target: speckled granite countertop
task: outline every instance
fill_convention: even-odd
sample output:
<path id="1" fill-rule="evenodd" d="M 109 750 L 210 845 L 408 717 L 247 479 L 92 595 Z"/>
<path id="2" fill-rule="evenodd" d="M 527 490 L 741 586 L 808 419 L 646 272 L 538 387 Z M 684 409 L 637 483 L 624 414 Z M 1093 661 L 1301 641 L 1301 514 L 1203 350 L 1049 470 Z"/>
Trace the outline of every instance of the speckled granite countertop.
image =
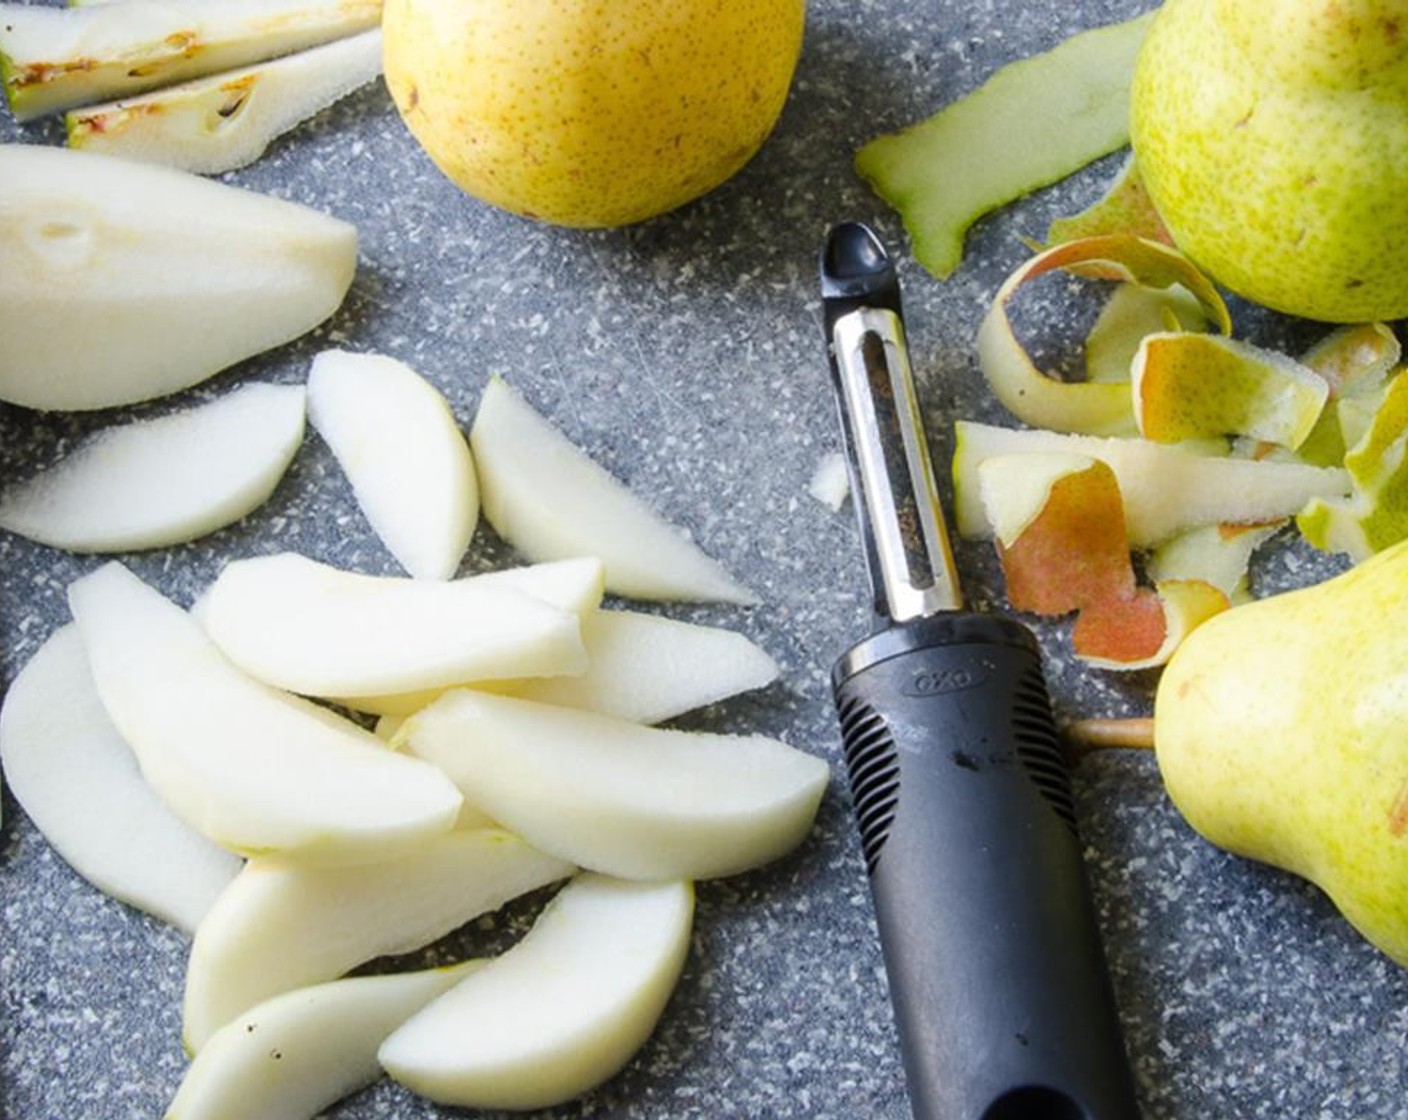
<path id="1" fill-rule="evenodd" d="M 940 285 L 911 263 L 898 222 L 851 172 L 851 154 L 864 139 L 913 121 L 976 84 L 1001 63 L 1051 45 L 1071 31 L 1135 14 L 1148 0 L 1091 0 L 1070 6 L 1003 0 L 815 0 L 791 104 L 762 154 L 725 188 L 678 213 L 628 231 L 585 233 L 542 228 L 477 205 L 441 178 L 413 144 L 378 84 L 301 129 L 232 181 L 322 207 L 360 227 L 361 269 L 347 304 L 325 329 L 208 384 L 216 392 L 240 378 L 302 380 L 311 354 L 330 343 L 403 357 L 443 389 L 466 424 L 487 376 L 502 373 L 594 456 L 648 497 L 763 596 L 756 610 L 682 609 L 676 615 L 741 627 L 782 663 L 777 686 L 693 717 L 693 725 L 772 732 L 838 764 L 811 841 L 779 866 L 701 887 L 695 943 L 683 981 L 652 1041 L 621 1077 L 555 1116 L 900 1120 L 908 1110 L 868 891 L 848 808 L 826 678 L 832 661 L 865 627 L 864 579 L 849 506 L 837 515 L 806 494 L 812 471 L 837 442 L 818 325 L 814 258 L 827 225 L 844 217 L 873 221 L 900 254 L 916 364 L 939 463 L 948 460 L 954 416 L 1004 420 L 983 390 L 970 346 L 977 321 L 1002 276 L 1025 255 L 1019 237 L 1096 196 L 1111 166 L 1097 167 L 982 224 L 959 275 Z M 1140 1092 L 1148 1117 L 1367 1120 L 1407 1117 L 1408 976 L 1358 939 L 1315 890 L 1281 873 L 1226 857 L 1194 837 L 1165 800 L 1152 757 L 1109 755 L 1084 764 L 1076 780 L 1087 853 Z M 186 939 L 89 888 L 50 851 L 6 792 L 0 849 L 0 1113 L 18 1120 L 160 1116 L 186 1064 L 177 1037 Z M 321 441 L 312 436 L 273 499 L 247 521 L 194 545 L 123 559 L 178 600 L 188 603 L 227 558 L 286 548 L 366 571 L 393 571 Z M 96 564 L 0 534 L 0 688 L 66 615 L 65 584 Z M 1139 710 L 1153 681 L 1102 676 L 1071 666 L 1060 624 L 1039 627 L 1061 716 Z M 0 405 L 0 480 L 22 477 L 108 417 L 40 415 Z M 333 1111 L 348 1120 L 446 1115 L 385 1081 Z M 1283 545 L 1256 567 L 1259 588 L 1289 587 L 1326 571 L 1325 561 Z M 999 602 L 1000 586 L 987 548 L 959 547 L 969 593 L 980 603 Z M 4 119 L 0 139 L 57 142 L 55 127 L 17 128 Z M 501 564 L 506 556 L 481 533 L 465 569 Z M 1240 333 L 1297 331 L 1238 311 Z M 456 944 L 479 949 L 495 923 L 477 923 Z"/>

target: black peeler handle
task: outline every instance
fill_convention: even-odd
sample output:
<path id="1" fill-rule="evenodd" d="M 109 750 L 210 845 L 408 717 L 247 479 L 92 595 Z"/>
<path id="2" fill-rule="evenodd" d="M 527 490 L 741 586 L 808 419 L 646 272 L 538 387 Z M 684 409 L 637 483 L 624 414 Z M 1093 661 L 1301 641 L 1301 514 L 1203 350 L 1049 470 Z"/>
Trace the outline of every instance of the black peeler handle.
<path id="1" fill-rule="evenodd" d="M 915 1120 L 1131 1120 L 1139 1116 L 1082 860 L 1067 769 L 1061 754 L 1035 640 L 1025 627 L 1007 618 L 957 611 L 901 622 L 858 643 L 837 663 L 832 677 L 853 797 L 869 872 Z"/>

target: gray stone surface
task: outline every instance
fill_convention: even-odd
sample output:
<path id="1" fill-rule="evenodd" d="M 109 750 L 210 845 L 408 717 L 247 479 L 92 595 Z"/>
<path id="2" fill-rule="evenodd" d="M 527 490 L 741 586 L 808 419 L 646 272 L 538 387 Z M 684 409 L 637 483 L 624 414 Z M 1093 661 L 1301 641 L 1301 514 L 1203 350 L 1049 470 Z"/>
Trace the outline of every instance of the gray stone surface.
<path id="1" fill-rule="evenodd" d="M 911 122 L 974 86 L 997 66 L 1086 27 L 1136 13 L 1148 0 L 1039 5 L 1010 0 L 815 0 L 792 102 L 766 148 L 733 182 L 683 211 L 630 230 L 586 233 L 544 228 L 494 211 L 459 194 L 413 145 L 380 86 L 354 97 L 277 144 L 266 159 L 229 180 L 319 206 L 359 225 L 362 267 L 347 305 L 318 333 L 225 374 L 176 403 L 254 379 L 301 381 L 311 355 L 328 344 L 395 354 L 434 380 L 467 424 L 487 376 L 500 372 L 589 452 L 680 524 L 762 594 L 756 610 L 674 609 L 671 614 L 741 627 L 782 663 L 779 685 L 691 718 L 691 725 L 775 733 L 838 764 L 813 837 L 799 853 L 762 872 L 701 886 L 693 954 L 657 1034 L 624 1073 L 587 1099 L 544 1116 L 899 1119 L 908 1111 L 865 878 L 851 825 L 826 679 L 832 660 L 865 629 L 866 602 L 850 509 L 834 514 L 805 493 L 814 467 L 837 443 L 819 332 L 814 260 L 825 228 L 844 217 L 873 221 L 901 256 L 915 357 L 938 461 L 947 460 L 954 417 L 1004 419 L 981 385 L 971 346 L 975 326 L 1000 278 L 1025 255 L 1019 238 L 1096 196 L 1113 165 L 1100 165 L 981 224 L 960 274 L 940 284 L 911 263 L 898 222 L 851 172 L 850 156 L 864 139 Z M 1320 893 L 1288 876 L 1223 855 L 1195 837 L 1167 802 L 1150 756 L 1096 757 L 1076 777 L 1087 852 L 1140 1092 L 1148 1117 L 1371 1120 L 1404 1116 L 1408 980 L 1347 928 Z M 185 1067 L 178 1034 L 185 938 L 89 888 L 46 846 L 7 791 L 0 845 L 0 1113 L 18 1120 L 160 1116 Z M 244 522 L 190 546 L 121 558 L 177 600 L 188 603 L 228 558 L 290 548 L 367 572 L 395 569 L 360 517 L 326 448 L 313 434 L 271 501 Z M 97 564 L 0 534 L 0 689 L 66 615 L 65 584 Z M 1070 664 L 1064 623 L 1039 625 L 1061 717 L 1146 709 L 1152 677 L 1119 678 Z M 46 416 L 0 404 L 0 480 L 21 479 L 113 416 Z M 385 1081 L 332 1111 L 345 1120 L 450 1116 Z M 1262 591 L 1304 582 L 1334 567 L 1284 542 L 1256 570 Z M 1001 604 L 1001 588 L 987 547 L 959 548 L 968 590 L 979 605 Z M 525 919 L 513 913 L 466 929 L 440 951 L 477 952 Z M 1305 331 L 1236 310 L 1248 337 L 1300 337 Z M 508 554 L 481 531 L 465 570 L 505 563 Z M 56 143 L 53 125 L 18 128 L 4 119 L 0 139 Z"/>

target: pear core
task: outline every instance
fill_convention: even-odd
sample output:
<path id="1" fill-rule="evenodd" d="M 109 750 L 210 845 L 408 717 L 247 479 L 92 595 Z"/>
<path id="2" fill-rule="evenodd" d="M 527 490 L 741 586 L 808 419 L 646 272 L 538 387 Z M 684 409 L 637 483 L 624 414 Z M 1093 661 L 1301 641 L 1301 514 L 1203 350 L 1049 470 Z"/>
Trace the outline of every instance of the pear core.
<path id="1" fill-rule="evenodd" d="M 438 167 L 468 194 L 522 215 L 569 227 L 612 227 L 634 223 L 681 206 L 729 179 L 753 156 L 771 131 L 785 103 L 801 48 L 806 0 L 513 0 L 388 0 L 384 9 L 384 70 L 388 87 L 407 126 Z"/>
<path id="2" fill-rule="evenodd" d="M 1137 58 L 1131 92 L 1131 142 L 1150 197 L 1179 247 L 1221 284 L 1248 299 L 1285 313 L 1331 322 L 1387 320 L 1408 316 L 1408 194 L 1401 171 L 1408 163 L 1408 17 L 1400 0 L 1169 0 L 1159 12 Z"/>

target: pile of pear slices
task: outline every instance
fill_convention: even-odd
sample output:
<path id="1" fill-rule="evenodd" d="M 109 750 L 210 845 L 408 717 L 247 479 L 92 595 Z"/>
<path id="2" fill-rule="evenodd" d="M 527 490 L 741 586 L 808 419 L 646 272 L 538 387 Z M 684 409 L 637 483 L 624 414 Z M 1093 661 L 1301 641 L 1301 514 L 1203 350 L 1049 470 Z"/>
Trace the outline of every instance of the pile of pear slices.
<path id="1" fill-rule="evenodd" d="M 214 175 L 245 166 L 262 156 L 270 142 L 341 98 L 381 75 L 381 0 L 73 0 L 70 8 L 0 2 L 0 72 L 8 105 L 19 122 L 63 112 L 69 146 Z"/>
<path id="2" fill-rule="evenodd" d="M 308 412 L 342 463 L 366 517 L 416 578 L 349 573 L 292 553 L 229 562 L 188 612 L 112 560 L 70 585 L 73 624 L 56 632 L 13 682 L 0 713 L 0 761 L 16 798 L 61 855 L 99 887 L 194 933 L 184 1004 L 184 1042 L 194 1056 L 170 1117 L 310 1116 L 383 1072 L 440 1103 L 485 1108 L 544 1108 L 585 1092 L 618 1070 L 650 1035 L 680 974 L 690 941 L 694 880 L 743 872 L 786 854 L 807 836 L 829 777 L 826 762 L 767 737 L 667 730 L 649 725 L 775 679 L 776 664 L 741 633 L 601 606 L 603 595 L 752 602 L 748 592 L 497 379 L 486 386 L 467 443 L 443 398 L 411 368 L 385 357 L 329 351 L 316 358 L 306 394 Z M 156 424 L 116 428 L 4 501 L 8 516 L 25 509 L 32 533 L 92 548 L 99 538 L 131 548 L 188 535 L 213 520 L 191 496 L 205 478 L 275 476 L 301 423 L 302 387 L 251 386 Z M 523 940 L 499 956 L 427 971 L 346 978 L 362 963 L 415 950 L 516 897 L 566 880 Z M 255 389 L 296 412 L 265 442 L 236 423 L 217 440 L 198 425 Z M 487 520 L 534 564 L 454 579 L 481 506 Z M 175 476 L 182 503 L 117 501 L 89 487 Z M 374 731 L 308 696 L 379 718 Z"/>

